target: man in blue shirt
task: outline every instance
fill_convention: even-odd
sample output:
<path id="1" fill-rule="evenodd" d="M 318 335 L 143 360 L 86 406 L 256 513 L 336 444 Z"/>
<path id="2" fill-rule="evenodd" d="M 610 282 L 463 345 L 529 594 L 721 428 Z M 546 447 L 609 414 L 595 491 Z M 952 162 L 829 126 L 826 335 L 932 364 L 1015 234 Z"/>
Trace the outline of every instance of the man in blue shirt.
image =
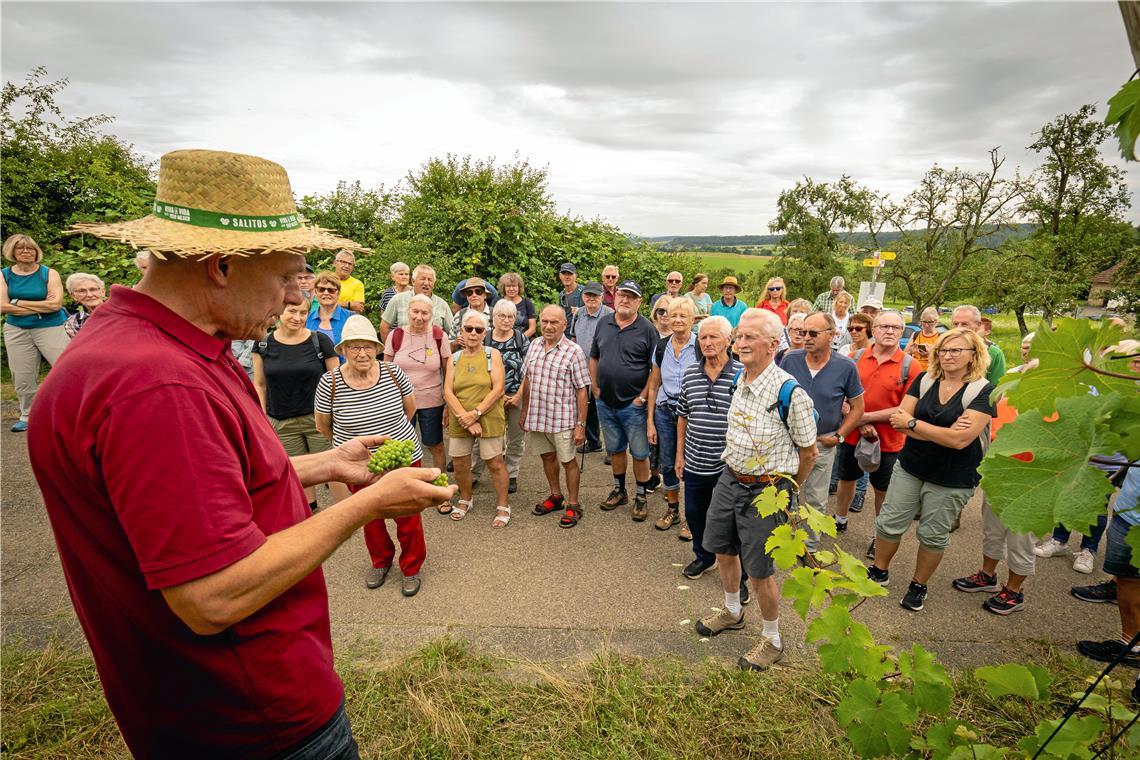
<path id="1" fill-rule="evenodd" d="M 826 513 L 830 479 L 837 447 L 858 424 L 864 413 L 863 389 L 855 363 L 833 351 L 831 346 L 836 327 L 833 315 L 823 312 L 814 312 L 804 320 L 805 349 L 788 351 L 780 367 L 793 376 L 811 398 L 818 414 L 817 429 L 817 445 L 818 457 L 806 481 L 800 484 L 801 498 L 808 504 Z M 809 529 L 808 549 L 812 552 L 818 550 L 818 535 Z M 845 414 L 843 409 L 845 402 L 849 408 Z"/>
<path id="2" fill-rule="evenodd" d="M 728 320 L 733 329 L 735 329 L 741 316 L 748 306 L 738 299 L 737 295 L 740 289 L 737 278 L 733 276 L 726 276 L 719 287 L 722 295 L 720 299 L 712 304 L 710 315 L 715 316 L 723 316 Z"/>

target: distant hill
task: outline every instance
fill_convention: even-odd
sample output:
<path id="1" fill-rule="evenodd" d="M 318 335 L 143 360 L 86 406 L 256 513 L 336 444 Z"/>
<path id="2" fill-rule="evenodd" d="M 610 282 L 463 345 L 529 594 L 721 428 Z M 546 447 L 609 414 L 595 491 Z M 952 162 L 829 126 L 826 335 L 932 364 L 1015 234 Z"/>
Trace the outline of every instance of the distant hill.
<path id="1" fill-rule="evenodd" d="M 768 246 L 778 244 L 783 235 L 771 234 L 767 235 L 727 235 L 683 236 L 660 236 L 648 237 L 632 236 L 636 240 L 643 240 L 652 244 L 664 246 L 678 250 L 704 250 L 735 246 Z M 997 245 L 1010 237 L 1027 237 L 1035 228 L 1034 224 L 1019 224 L 995 233 L 986 241 L 991 245 Z M 869 234 L 862 232 L 854 232 L 840 235 L 842 241 L 858 247 L 869 247 L 871 243 Z M 878 235 L 880 245 L 886 245 L 899 239 L 902 233 L 896 232 L 889 232 Z"/>

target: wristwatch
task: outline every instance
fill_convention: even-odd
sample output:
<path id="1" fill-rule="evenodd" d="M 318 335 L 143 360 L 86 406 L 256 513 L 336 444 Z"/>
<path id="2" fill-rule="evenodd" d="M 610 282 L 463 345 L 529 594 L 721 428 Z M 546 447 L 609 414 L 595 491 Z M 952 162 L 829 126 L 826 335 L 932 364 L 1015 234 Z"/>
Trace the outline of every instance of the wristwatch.
<path id="1" fill-rule="evenodd" d="M 647 403 L 647 397 L 643 396 L 639 396 L 637 400 L 643 404 L 643 405 Z"/>
<path id="2" fill-rule="evenodd" d="M 477 406 L 473 411 L 477 414 L 477 419 L 481 418 L 481 417 L 483 413 Z"/>
<path id="3" fill-rule="evenodd" d="M 844 439 L 837 431 L 834 435 L 834 436 L 837 442 L 837 444 L 839 444 L 843 443 Z"/>
<path id="4" fill-rule="evenodd" d="M 917 419 L 912 417 L 907 423 L 907 427 L 910 431 L 914 431 L 917 423 Z"/>
<path id="5" fill-rule="evenodd" d="M 581 421 L 579 421 L 576 423 L 576 427 L 585 427 L 585 423 Z"/>

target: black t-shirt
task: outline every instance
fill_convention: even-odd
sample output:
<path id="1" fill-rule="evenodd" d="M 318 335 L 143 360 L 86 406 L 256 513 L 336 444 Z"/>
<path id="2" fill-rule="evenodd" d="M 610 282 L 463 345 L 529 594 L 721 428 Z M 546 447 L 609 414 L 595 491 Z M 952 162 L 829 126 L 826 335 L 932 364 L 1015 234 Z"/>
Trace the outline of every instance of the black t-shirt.
<path id="1" fill-rule="evenodd" d="M 619 408 L 627 406 L 636 399 L 646 384 L 652 368 L 652 357 L 660 338 L 656 329 L 648 319 L 638 315 L 633 323 L 620 329 L 615 320 L 616 314 L 609 314 L 599 319 L 590 354 L 590 358 L 598 360 L 597 377 L 602 399 L 608 406 Z"/>
<path id="2" fill-rule="evenodd" d="M 961 450 L 945 447 L 936 443 L 907 437 L 897 463 L 910 474 L 924 481 L 951 488 L 975 488 L 980 480 L 977 470 L 983 457 L 980 438 Z M 913 414 L 920 421 L 949 429 L 964 412 L 962 404 L 965 385 L 944 405 L 939 403 L 940 381 L 936 381 L 925 395 L 919 398 L 922 374 L 918 375 L 906 394 L 919 399 Z M 987 383 L 968 408 L 992 416 L 997 413 L 988 400 L 995 386 Z"/>
<path id="3" fill-rule="evenodd" d="M 282 344 L 271 334 L 265 341 L 254 343 L 253 351 L 261 355 L 266 384 L 266 408 L 268 416 L 281 420 L 312 414 L 314 410 L 314 395 L 317 383 L 326 370 L 324 360 L 319 359 L 311 338 L 294 345 Z M 313 330 L 311 334 L 316 336 L 325 359 L 336 356 L 333 342 L 327 335 Z"/>
<path id="4" fill-rule="evenodd" d="M 529 328 L 529 319 L 537 319 L 534 305 L 530 298 L 523 297 L 518 304 L 515 304 L 516 308 L 516 312 L 515 327 L 525 332 Z"/>

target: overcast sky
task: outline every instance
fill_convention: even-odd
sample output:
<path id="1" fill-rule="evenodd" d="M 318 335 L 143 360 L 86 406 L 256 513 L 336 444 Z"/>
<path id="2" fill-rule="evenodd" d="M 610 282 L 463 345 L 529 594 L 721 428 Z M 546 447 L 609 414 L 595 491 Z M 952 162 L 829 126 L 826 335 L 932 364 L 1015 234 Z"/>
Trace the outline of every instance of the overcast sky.
<path id="1" fill-rule="evenodd" d="M 257 154 L 285 165 L 297 193 L 327 192 L 341 179 L 391 186 L 429 158 L 452 152 L 509 161 L 516 155 L 549 169 L 550 189 L 560 211 L 604 219 L 640 235 L 767 233 L 778 193 L 804 175 L 828 181 L 843 173 L 901 198 L 933 163 L 983 169 L 989 148 L 1000 145 L 1013 164 L 1028 170 L 1037 164 L 1024 148 L 1042 124 L 1089 101 L 1102 106 L 1133 69 L 1117 3 L 693 4 L 166 4 L 4 4 L 0 5 L 4 80 L 21 80 L 37 64 L 72 84 L 59 98 L 69 116 L 103 112 L 117 118 L 109 128 L 149 158 L 177 148 L 205 147 Z"/>

